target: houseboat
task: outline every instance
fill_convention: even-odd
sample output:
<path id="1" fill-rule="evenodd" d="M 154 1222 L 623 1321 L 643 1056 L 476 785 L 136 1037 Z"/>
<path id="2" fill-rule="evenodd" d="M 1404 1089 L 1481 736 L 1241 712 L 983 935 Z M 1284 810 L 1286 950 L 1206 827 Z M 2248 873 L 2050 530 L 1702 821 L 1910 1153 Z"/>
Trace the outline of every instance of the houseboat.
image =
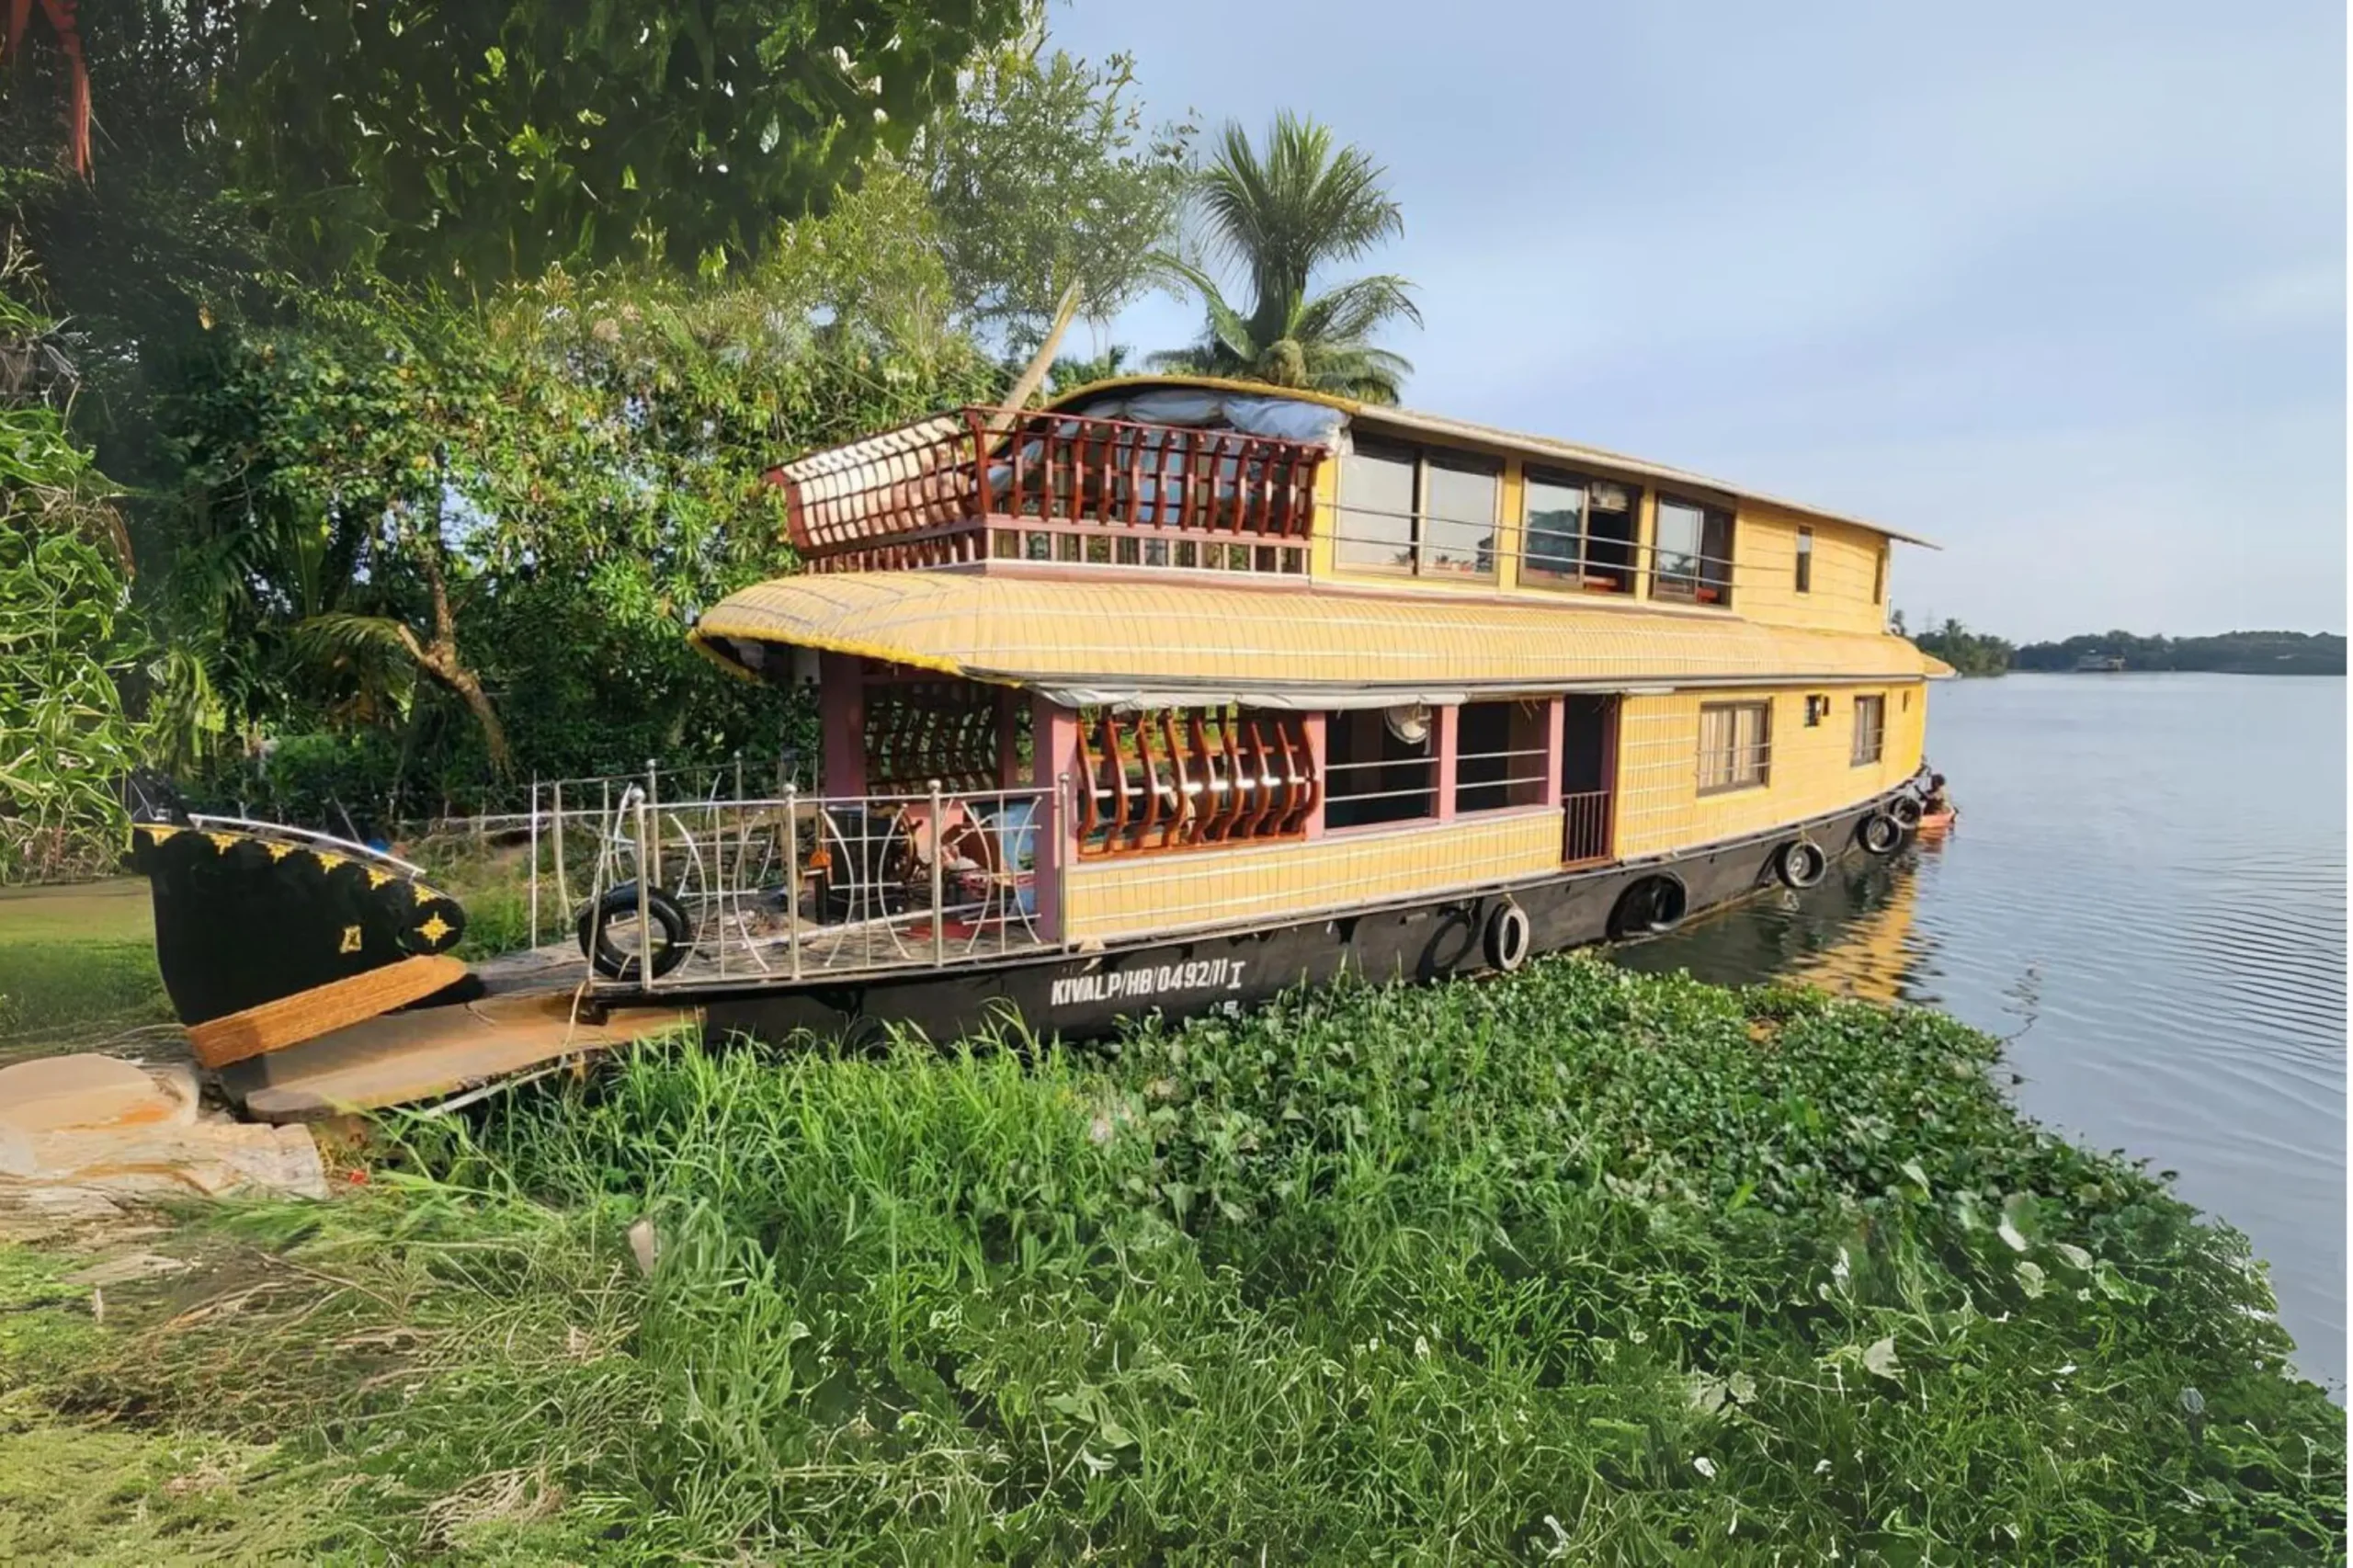
<path id="1" fill-rule="evenodd" d="M 801 570 L 709 607 L 690 640 L 727 671 L 814 706 L 823 744 L 810 774 L 764 764 L 551 785 L 529 813 L 533 910 L 577 942 L 470 968 L 449 956 L 464 915 L 415 868 L 354 844 L 218 818 L 142 823 L 136 853 L 155 881 L 163 969 L 200 1055 L 260 1114 L 292 1115 L 435 1094 L 683 1021 L 774 1039 L 914 1028 L 944 1039 L 1000 1018 L 1068 1037 L 1100 1035 L 1134 1015 L 1238 1006 L 1346 972 L 1421 980 L 1516 968 L 1538 952 L 1665 931 L 1696 912 L 1772 887 L 1809 887 L 1840 856 L 1893 854 L 1916 822 L 1928 683 L 1952 672 L 1888 630 L 1891 551 L 1909 535 L 1651 461 L 1401 409 L 1196 377 L 1098 382 L 1037 410 L 961 409 L 800 459 L 774 471 Z"/>

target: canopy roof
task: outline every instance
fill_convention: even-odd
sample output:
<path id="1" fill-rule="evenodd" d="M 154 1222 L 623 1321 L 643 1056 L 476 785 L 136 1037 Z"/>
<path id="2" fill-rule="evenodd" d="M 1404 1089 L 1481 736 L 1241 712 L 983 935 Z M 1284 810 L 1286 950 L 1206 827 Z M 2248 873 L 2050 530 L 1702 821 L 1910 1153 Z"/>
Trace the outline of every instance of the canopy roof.
<path id="1" fill-rule="evenodd" d="M 1473 695 L 1581 689 L 1921 679 L 1952 673 L 1899 637 L 1775 628 L 1711 614 L 1524 602 L 1438 593 L 1378 594 L 1280 579 L 1279 587 L 1222 586 L 1193 582 L 1023 578 L 948 572 L 790 576 L 740 590 L 703 615 L 691 639 L 721 663 L 751 674 L 768 665 L 766 644 L 821 649 L 998 684 L 1036 687 L 1067 703 L 1148 704 L 1246 699 L 1258 706 L 1365 706 L 1412 699 L 1445 702 Z"/>
<path id="2" fill-rule="evenodd" d="M 1074 411 L 1102 400 L 1157 387 L 1203 388 L 1322 405 L 1347 413 L 1356 426 L 1375 434 L 1387 433 L 1518 453 L 1525 458 L 1576 469 L 1643 479 L 1669 486 L 1749 501 L 1829 522 L 1856 527 L 1894 540 L 1929 549 L 1940 549 L 1933 540 L 1866 519 L 1829 511 L 1650 460 L 1542 436 L 1531 435 L 1407 409 L 1367 403 L 1332 394 L 1209 377 L 1160 375 L 1118 378 L 1089 384 L 1051 399 L 1049 407 Z"/>

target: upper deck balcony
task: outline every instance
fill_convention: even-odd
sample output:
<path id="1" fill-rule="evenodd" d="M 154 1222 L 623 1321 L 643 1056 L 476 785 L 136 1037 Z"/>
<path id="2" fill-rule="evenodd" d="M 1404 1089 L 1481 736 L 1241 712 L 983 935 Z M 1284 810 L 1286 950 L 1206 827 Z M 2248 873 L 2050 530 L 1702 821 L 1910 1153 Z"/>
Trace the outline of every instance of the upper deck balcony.
<path id="1" fill-rule="evenodd" d="M 1321 444 L 1220 428 L 1193 428 L 1050 412 L 965 407 L 806 457 L 770 474 L 786 491 L 790 540 L 812 573 L 988 564 L 992 562 L 1170 567 L 1304 575 L 1314 521 L 1317 472 L 1330 451 Z"/>

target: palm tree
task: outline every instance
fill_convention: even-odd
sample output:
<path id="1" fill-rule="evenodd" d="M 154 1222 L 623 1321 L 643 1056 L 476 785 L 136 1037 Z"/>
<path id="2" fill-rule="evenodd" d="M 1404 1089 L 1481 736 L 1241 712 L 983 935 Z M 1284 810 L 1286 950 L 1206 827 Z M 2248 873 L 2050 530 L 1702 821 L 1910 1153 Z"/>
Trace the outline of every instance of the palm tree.
<path id="1" fill-rule="evenodd" d="M 1207 317 L 1203 339 L 1192 347 L 1153 355 L 1155 368 L 1224 375 L 1393 403 L 1411 366 L 1403 357 L 1371 345 L 1372 334 L 1392 319 L 1421 320 L 1407 280 L 1391 273 L 1353 279 L 1311 295 L 1310 278 L 1320 266 L 1359 256 L 1403 232 L 1402 210 L 1382 187 L 1384 170 L 1358 147 L 1336 148 L 1329 129 L 1286 112 L 1276 117 L 1262 157 L 1238 123 L 1226 124 L 1217 155 L 1199 177 L 1194 199 L 1206 231 L 1204 249 L 1211 263 L 1238 267 L 1248 278 L 1253 300 L 1246 313 L 1230 303 L 1207 268 L 1177 258 L 1161 258 L 1169 274 L 1202 299 Z"/>

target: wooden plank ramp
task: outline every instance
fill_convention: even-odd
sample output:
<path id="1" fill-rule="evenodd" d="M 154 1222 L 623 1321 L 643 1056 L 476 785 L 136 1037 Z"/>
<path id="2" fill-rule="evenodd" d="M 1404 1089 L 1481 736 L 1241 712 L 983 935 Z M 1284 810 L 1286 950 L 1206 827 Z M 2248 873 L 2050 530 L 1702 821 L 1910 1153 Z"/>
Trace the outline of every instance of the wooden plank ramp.
<path id="1" fill-rule="evenodd" d="M 384 1014 L 288 1048 L 232 1064 L 219 1073 L 222 1088 L 251 1118 L 272 1122 L 314 1121 L 340 1114 L 443 1099 L 576 1056 L 609 1050 L 700 1022 L 700 1009 L 683 1006 L 620 1006 L 592 1023 L 577 1002 L 577 983 L 584 971 L 576 955 L 545 949 L 482 966 L 486 993 L 477 1000 Z"/>

